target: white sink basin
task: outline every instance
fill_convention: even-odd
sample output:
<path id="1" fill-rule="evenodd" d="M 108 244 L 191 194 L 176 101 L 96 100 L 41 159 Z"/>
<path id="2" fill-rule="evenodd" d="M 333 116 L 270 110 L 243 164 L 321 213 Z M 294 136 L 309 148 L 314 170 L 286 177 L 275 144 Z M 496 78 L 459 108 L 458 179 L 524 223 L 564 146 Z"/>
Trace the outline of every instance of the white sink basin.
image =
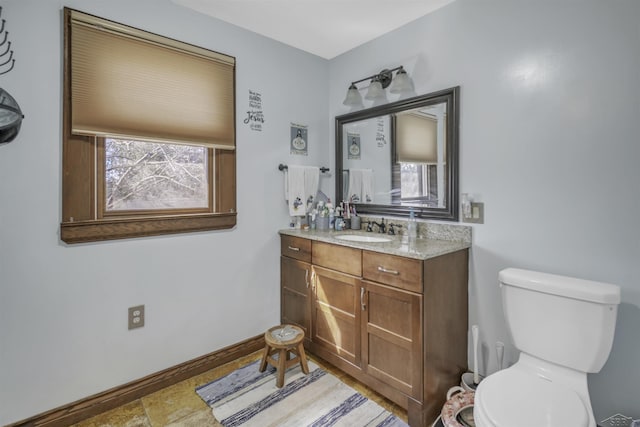
<path id="1" fill-rule="evenodd" d="M 383 236 L 369 236 L 349 234 L 339 235 L 334 237 L 339 240 L 356 242 L 371 243 L 378 243 L 389 242 L 393 240 L 392 238 Z"/>

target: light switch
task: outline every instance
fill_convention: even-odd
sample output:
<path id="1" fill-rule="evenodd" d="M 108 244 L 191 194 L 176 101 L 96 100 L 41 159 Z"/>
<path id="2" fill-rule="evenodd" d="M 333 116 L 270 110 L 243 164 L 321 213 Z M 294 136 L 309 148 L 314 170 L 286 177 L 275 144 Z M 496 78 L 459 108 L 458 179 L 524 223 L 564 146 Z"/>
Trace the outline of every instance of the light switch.
<path id="1" fill-rule="evenodd" d="M 480 202 L 471 202 L 471 217 L 463 217 L 463 222 L 469 223 L 473 223 L 484 224 L 484 203 Z"/>

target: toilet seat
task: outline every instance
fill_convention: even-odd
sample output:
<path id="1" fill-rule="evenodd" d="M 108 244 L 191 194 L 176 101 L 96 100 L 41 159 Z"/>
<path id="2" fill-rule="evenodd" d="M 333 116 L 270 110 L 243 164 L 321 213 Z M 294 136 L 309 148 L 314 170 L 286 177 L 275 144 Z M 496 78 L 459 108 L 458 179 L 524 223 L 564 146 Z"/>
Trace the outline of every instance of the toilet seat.
<path id="1" fill-rule="evenodd" d="M 572 390 L 562 385 L 541 377 L 520 371 L 512 367 L 488 377 L 480 384 L 476 392 L 475 407 L 476 425 L 482 427 L 588 427 L 590 418 L 588 412 L 579 396 Z"/>

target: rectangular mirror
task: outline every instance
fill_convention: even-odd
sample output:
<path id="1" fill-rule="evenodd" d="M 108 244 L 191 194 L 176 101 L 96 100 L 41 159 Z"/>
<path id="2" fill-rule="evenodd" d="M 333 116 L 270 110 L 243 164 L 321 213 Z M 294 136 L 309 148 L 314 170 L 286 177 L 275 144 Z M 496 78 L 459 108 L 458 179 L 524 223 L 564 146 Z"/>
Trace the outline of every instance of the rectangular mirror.
<path id="1" fill-rule="evenodd" d="M 459 86 L 444 90 L 346 114 L 336 117 L 336 199 L 353 202 L 360 213 L 378 215 L 408 216 L 412 208 L 417 217 L 458 221 L 458 119 Z"/>

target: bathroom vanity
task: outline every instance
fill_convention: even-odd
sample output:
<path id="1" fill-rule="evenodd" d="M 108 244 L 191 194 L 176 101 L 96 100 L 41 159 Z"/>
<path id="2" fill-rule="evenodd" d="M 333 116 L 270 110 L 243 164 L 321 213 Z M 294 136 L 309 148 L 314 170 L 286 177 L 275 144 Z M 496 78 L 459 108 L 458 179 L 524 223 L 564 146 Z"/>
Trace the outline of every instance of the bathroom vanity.
<path id="1" fill-rule="evenodd" d="M 411 427 L 430 425 L 440 413 L 448 388 L 458 383 L 463 372 L 467 371 L 468 285 L 468 252 L 470 237 L 457 240 L 422 238 L 409 242 L 405 236 L 385 236 L 389 242 L 344 241 L 338 238 L 347 234 L 373 237 L 379 234 L 354 232 L 281 230 L 281 321 L 304 328 L 306 348 L 391 400 L 407 410 Z"/>

